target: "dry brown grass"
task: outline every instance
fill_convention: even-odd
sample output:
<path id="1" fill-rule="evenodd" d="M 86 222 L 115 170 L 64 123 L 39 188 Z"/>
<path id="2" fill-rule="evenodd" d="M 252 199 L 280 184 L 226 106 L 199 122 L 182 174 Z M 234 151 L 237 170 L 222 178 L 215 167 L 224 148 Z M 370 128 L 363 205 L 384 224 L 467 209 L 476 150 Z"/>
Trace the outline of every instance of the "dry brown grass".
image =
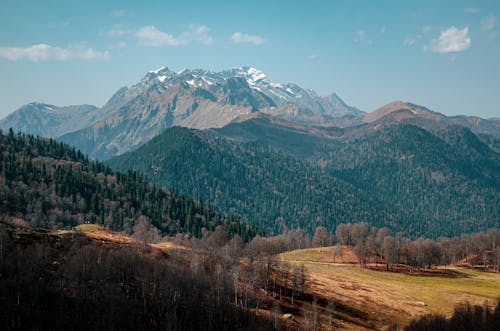
<path id="1" fill-rule="evenodd" d="M 338 301 L 345 305 L 366 313 L 366 319 L 374 324 L 368 328 L 357 320 L 348 316 L 338 323 L 343 330 L 362 330 L 377 329 L 381 330 L 393 323 L 403 325 L 413 318 L 432 313 L 451 314 L 455 305 L 466 301 L 476 304 L 482 304 L 486 302 L 493 305 L 500 296 L 500 273 L 489 273 L 463 268 L 454 269 L 453 272 L 431 272 L 432 277 L 411 274 L 362 269 L 356 265 L 332 263 L 333 247 L 295 251 L 281 254 L 279 258 L 296 263 L 302 263 L 306 266 L 309 276 L 309 286 L 311 294 L 332 301 Z M 346 257 L 345 261 L 350 261 L 352 257 Z M 346 250 L 349 255 L 353 252 Z"/>
<path id="2" fill-rule="evenodd" d="M 109 230 L 99 225 L 93 224 L 81 224 L 76 227 L 76 231 L 84 234 L 88 237 L 94 239 L 107 241 L 124 244 L 129 244 L 136 243 L 136 240 L 128 236 L 115 232 Z"/>

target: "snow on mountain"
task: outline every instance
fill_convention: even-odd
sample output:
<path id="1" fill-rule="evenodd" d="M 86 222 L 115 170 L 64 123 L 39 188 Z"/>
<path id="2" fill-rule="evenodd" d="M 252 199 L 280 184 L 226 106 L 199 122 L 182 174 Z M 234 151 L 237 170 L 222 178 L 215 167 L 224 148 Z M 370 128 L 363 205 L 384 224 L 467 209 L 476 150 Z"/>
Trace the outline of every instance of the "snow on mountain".
<path id="1" fill-rule="evenodd" d="M 162 83 L 168 78 L 176 79 L 174 78 L 182 77 L 186 83 L 194 87 L 201 87 L 206 88 L 215 84 L 223 84 L 228 79 L 234 77 L 242 77 L 252 89 L 261 92 L 268 97 L 275 103 L 277 107 L 286 106 L 287 109 L 290 104 L 298 105 L 302 112 L 332 117 L 336 117 L 348 115 L 357 115 L 363 112 L 359 110 L 349 106 L 334 93 L 326 96 L 319 96 L 316 92 L 311 89 L 305 89 L 293 83 L 279 83 L 268 80 L 265 73 L 253 67 L 248 66 L 244 66 L 218 72 L 200 69 L 185 69 L 177 73 L 172 72 L 166 67 L 151 71 L 146 75 L 145 79 L 157 79 Z"/>
<path id="2" fill-rule="evenodd" d="M 357 109 L 348 106 L 335 95 L 321 97 L 312 90 L 303 88 L 293 83 L 271 82 L 263 72 L 253 67 L 247 66 L 220 71 L 197 69 L 185 69 L 176 73 L 165 66 L 147 72 L 141 80 L 132 86 L 119 89 L 101 109 L 88 109 L 88 113 L 79 115 L 75 110 L 60 112 L 56 106 L 46 105 L 44 109 L 53 109 L 54 116 L 18 117 L 8 123 L 4 122 L 2 127 L 10 125 L 24 131 L 37 134 L 56 137 L 79 148 L 92 157 L 104 159 L 126 152 L 143 144 L 167 128 L 174 126 L 181 126 L 202 129 L 222 127 L 238 119 L 244 118 L 259 112 L 301 124 L 331 126 L 336 124 L 334 118 L 360 113 Z M 15 124 L 26 123 L 20 126 Z"/>

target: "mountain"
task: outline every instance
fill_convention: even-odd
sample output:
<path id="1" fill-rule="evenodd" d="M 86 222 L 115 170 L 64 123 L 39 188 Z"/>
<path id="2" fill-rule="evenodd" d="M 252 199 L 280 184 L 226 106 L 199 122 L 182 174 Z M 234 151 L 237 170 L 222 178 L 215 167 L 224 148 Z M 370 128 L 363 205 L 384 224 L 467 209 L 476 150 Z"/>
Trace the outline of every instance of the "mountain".
<path id="1" fill-rule="evenodd" d="M 136 150 L 114 158 L 107 163 L 112 167 L 120 170 L 132 169 L 145 174 L 155 183 L 162 186 L 174 186 L 182 192 L 211 201 L 219 208 L 232 211 L 253 224 L 275 231 L 281 231 L 284 225 L 289 228 L 301 227 L 312 233 L 317 225 L 322 225 L 333 231 L 336 224 L 354 221 L 366 221 L 373 225 L 384 226 L 410 235 L 435 237 L 477 231 L 500 225 L 497 216 L 500 212 L 500 155 L 491 149 L 468 129 L 458 126 L 443 127 L 431 132 L 417 126 L 401 123 L 372 127 L 367 124 L 351 128 L 312 128 L 280 120 L 259 116 L 240 123 L 233 123 L 223 128 L 203 132 L 173 127 Z"/>
<path id="2" fill-rule="evenodd" d="M 471 129 L 473 132 L 481 134 L 486 134 L 494 136 L 500 139 L 500 120 L 495 118 L 487 119 L 483 119 L 479 117 L 473 116 L 451 116 L 446 119 L 446 123 L 459 125 Z"/>
<path id="3" fill-rule="evenodd" d="M 280 151 L 285 154 L 301 159 L 314 161 L 320 159 L 325 153 L 336 145 L 340 144 L 345 134 L 346 129 L 335 127 L 315 127 L 292 122 L 260 113 L 234 122 L 222 128 L 212 129 L 208 130 L 216 135 L 224 138 L 236 143 L 257 143 L 266 145 Z"/>
<path id="4" fill-rule="evenodd" d="M 362 117 L 363 122 L 370 123 L 390 118 L 395 121 L 403 121 L 409 119 L 424 119 L 437 122 L 441 121 L 445 116 L 439 113 L 430 110 L 422 106 L 416 105 L 411 103 L 407 103 L 399 101 L 395 101 L 383 106 L 372 112 L 363 114 Z"/>
<path id="5" fill-rule="evenodd" d="M 109 160 L 107 164 L 116 169 L 130 169 L 142 172 L 153 182 L 165 187 L 174 186 L 181 192 L 210 201 L 219 208 L 230 211 L 242 217 L 250 223 L 279 234 L 285 228 L 294 229 L 299 227 L 312 233 L 317 225 L 324 225 L 332 229 L 335 224 L 355 220 L 369 220 L 374 224 L 389 225 L 394 216 L 375 196 L 369 195 L 345 181 L 329 175 L 318 166 L 282 153 L 258 141 L 238 143 L 232 142 L 219 136 L 214 132 L 201 131 L 174 126 L 136 150 Z M 247 121 L 240 124 L 247 125 Z"/>
<path id="6" fill-rule="evenodd" d="M 104 225 L 111 230 L 120 231 L 130 234 L 146 228 L 149 235 L 157 239 L 163 236 L 181 233 L 189 233 L 200 237 L 203 229 L 212 230 L 221 225 L 232 234 L 238 234 L 245 239 L 249 239 L 256 234 L 255 228 L 244 225 L 230 215 L 226 217 L 200 201 L 158 188 L 148 183 L 133 172 L 122 173 L 116 172 L 98 162 L 89 162 L 83 154 L 68 146 L 54 140 L 16 134 L 11 131 L 8 135 L 0 134 L 0 215 L 2 219 L 9 219 L 35 227 L 62 228 L 72 227 L 82 223 L 95 223 Z"/>
<path id="7" fill-rule="evenodd" d="M 103 117 L 88 127 L 60 136 L 63 141 L 75 146 L 94 158 L 107 159 L 138 147 L 171 126 L 181 126 L 201 129 L 222 127 L 234 121 L 260 112 L 291 121 L 306 124 L 333 125 L 335 118 L 360 114 L 360 110 L 346 105 L 335 93 L 325 97 L 318 96 L 314 91 L 304 89 L 295 84 L 283 84 L 270 82 L 262 72 L 252 67 L 236 68 L 219 72 L 198 69 L 186 70 L 176 73 L 164 67 L 147 73 L 141 81 L 129 88 L 121 88 L 100 111 Z"/>
<path id="8" fill-rule="evenodd" d="M 484 119 L 474 116 L 467 116 L 463 115 L 457 116 L 446 116 L 422 106 L 410 103 L 399 101 L 394 101 L 370 113 L 365 113 L 360 116 L 363 123 L 370 123 L 375 125 L 397 123 L 403 123 L 412 124 L 431 130 L 439 128 L 443 128 L 450 125 L 459 125 L 467 128 L 477 134 L 485 134 L 500 138 L 500 121 L 494 119 Z"/>
<path id="9" fill-rule="evenodd" d="M 405 124 L 399 124 L 381 128 L 368 135 L 345 144 L 325 157 L 325 167 L 335 175 L 357 187 L 362 187 L 366 193 L 375 195 L 380 199 L 389 203 L 398 214 L 398 228 L 408 233 L 431 236 L 459 234 L 499 226 L 500 198 L 500 155 L 492 150 L 467 128 L 456 126 L 450 126 L 431 132 L 416 126 Z"/>
<path id="10" fill-rule="evenodd" d="M 34 102 L 23 106 L 0 121 L 0 128 L 6 131 L 10 128 L 16 131 L 21 131 L 25 133 L 47 137 L 58 137 L 64 134 L 84 128 L 92 124 L 100 118 L 97 107 L 89 105 L 82 105 L 62 107 L 41 103 Z"/>

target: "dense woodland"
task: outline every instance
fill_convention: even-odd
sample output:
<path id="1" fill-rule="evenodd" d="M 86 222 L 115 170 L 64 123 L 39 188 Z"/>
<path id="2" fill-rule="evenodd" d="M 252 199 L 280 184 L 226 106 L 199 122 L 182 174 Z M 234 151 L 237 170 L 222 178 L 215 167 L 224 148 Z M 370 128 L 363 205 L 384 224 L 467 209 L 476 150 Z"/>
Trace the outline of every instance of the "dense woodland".
<path id="1" fill-rule="evenodd" d="M 183 195 L 176 194 L 173 190 L 167 191 L 153 186 L 134 172 L 121 173 L 113 171 L 99 162 L 89 162 L 83 154 L 68 146 L 51 139 L 44 139 L 22 134 L 15 134 L 12 130 L 6 134 L 0 134 L 0 214 L 2 218 L 13 219 L 34 227 L 59 228 L 67 228 L 83 223 L 95 223 L 103 225 L 114 231 L 121 231 L 143 237 L 150 242 L 159 240 L 164 236 L 181 232 L 200 237 L 203 229 L 212 230 L 219 225 L 223 225 L 231 235 L 237 234 L 245 240 L 252 238 L 257 232 L 253 227 L 243 224 L 231 215 L 226 217 L 213 209 L 210 205 Z"/>
<path id="2" fill-rule="evenodd" d="M 347 182 L 324 174 L 320 168 L 281 153 L 260 143 L 239 145 L 195 130 L 176 127 L 168 130 L 134 152 L 122 156 L 107 162 L 111 167 L 121 170 L 130 169 L 146 174 L 151 181 L 165 187 L 174 186 L 180 191 L 212 202 L 222 210 L 229 210 L 241 216 L 250 223 L 278 234 L 286 229 L 302 228 L 311 234 L 317 225 L 324 225 L 332 229 L 338 223 L 369 219 L 376 225 L 382 226 L 387 219 L 395 219 L 389 210 L 383 208 L 383 204 L 374 197 L 367 195 Z"/>
<path id="3" fill-rule="evenodd" d="M 210 201 L 223 210 L 230 210 L 249 222 L 274 233 L 279 233 L 287 229 L 301 228 L 312 234 L 316 226 L 324 226 L 330 231 L 334 231 L 337 224 L 364 221 L 374 226 L 387 227 L 413 237 L 423 236 L 435 238 L 458 235 L 500 226 L 500 155 L 492 150 L 467 129 L 460 127 L 450 127 L 430 132 L 411 125 L 393 125 L 345 142 L 322 138 L 314 144 L 314 136 L 302 134 L 310 150 L 308 154 L 298 143 L 301 135 L 291 134 L 288 146 L 286 130 L 262 136 L 261 140 L 236 140 L 235 136 L 249 136 L 237 130 L 238 124 L 233 124 L 231 128 L 223 129 L 224 135 L 232 139 L 218 138 L 214 132 L 203 132 L 181 128 L 169 129 L 137 150 L 108 161 L 109 166 L 124 171 L 131 169 L 146 174 L 152 182 L 165 187 L 173 186 L 183 193 Z M 273 138 L 279 133 L 282 137 L 278 140 Z"/>
<path id="4" fill-rule="evenodd" d="M 207 258 L 193 258 L 192 262 L 152 251 L 150 247 L 142 245 L 103 244 L 89 239 L 80 234 L 65 235 L 52 235 L 46 232 L 15 228 L 0 222 L 0 330 L 18 330 L 273 330 L 275 324 L 248 311 L 247 307 L 256 305 L 254 297 L 240 294 L 233 276 L 239 277 L 239 261 L 227 257 L 216 260 L 214 254 Z M 243 279 L 257 279 L 241 275 Z"/>
<path id="5" fill-rule="evenodd" d="M 409 125 L 400 125 L 382 129 L 348 144 L 330 154 L 327 168 L 337 176 L 358 187 L 363 187 L 365 191 L 378 197 L 392 210 L 397 211 L 396 226 L 390 228 L 403 231 L 407 235 L 424 235 L 428 237 L 451 236 L 500 226 L 500 154 L 493 151 L 468 129 L 456 126 L 440 129 L 432 133 L 418 127 Z"/>

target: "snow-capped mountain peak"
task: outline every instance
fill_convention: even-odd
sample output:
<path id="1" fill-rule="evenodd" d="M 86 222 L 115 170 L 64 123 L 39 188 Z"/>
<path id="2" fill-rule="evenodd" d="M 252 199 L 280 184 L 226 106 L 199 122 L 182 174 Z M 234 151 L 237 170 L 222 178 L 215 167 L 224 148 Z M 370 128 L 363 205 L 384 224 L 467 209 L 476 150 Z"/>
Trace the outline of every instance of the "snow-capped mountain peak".
<path id="1" fill-rule="evenodd" d="M 158 69 L 148 71 L 148 73 L 158 74 L 159 73 L 162 71 L 166 70 L 164 69 L 168 70 L 169 69 L 165 66 L 161 66 L 163 67 L 157 68 Z"/>
<path id="2" fill-rule="evenodd" d="M 167 88 L 173 86 L 173 82 L 177 80 L 182 80 L 186 85 L 192 88 L 199 88 L 210 89 L 215 85 L 219 86 L 227 84 L 229 79 L 238 77 L 244 79 L 250 88 L 258 93 L 262 93 L 271 100 L 277 106 L 295 105 L 301 110 L 311 114 L 331 116 L 337 117 L 347 114 L 358 114 L 360 111 L 347 105 L 334 93 L 323 97 L 319 96 L 314 90 L 303 88 L 293 83 L 287 83 L 273 82 L 269 80 L 264 72 L 252 66 L 243 66 L 217 72 L 212 70 L 196 69 L 184 69 L 176 73 L 164 67 L 149 71 L 144 80 L 146 84 L 159 82 Z"/>
<path id="3" fill-rule="evenodd" d="M 177 74 L 169 69 L 168 67 L 164 66 L 157 69 L 148 71 L 148 72 L 144 77 L 142 81 L 145 82 L 151 81 L 155 81 L 157 80 L 163 83 L 166 79 L 175 77 Z"/>
<path id="4" fill-rule="evenodd" d="M 265 73 L 255 68 L 247 66 L 245 66 L 241 68 L 246 74 L 248 77 L 249 78 L 255 82 L 257 82 L 265 79 L 266 77 Z"/>

